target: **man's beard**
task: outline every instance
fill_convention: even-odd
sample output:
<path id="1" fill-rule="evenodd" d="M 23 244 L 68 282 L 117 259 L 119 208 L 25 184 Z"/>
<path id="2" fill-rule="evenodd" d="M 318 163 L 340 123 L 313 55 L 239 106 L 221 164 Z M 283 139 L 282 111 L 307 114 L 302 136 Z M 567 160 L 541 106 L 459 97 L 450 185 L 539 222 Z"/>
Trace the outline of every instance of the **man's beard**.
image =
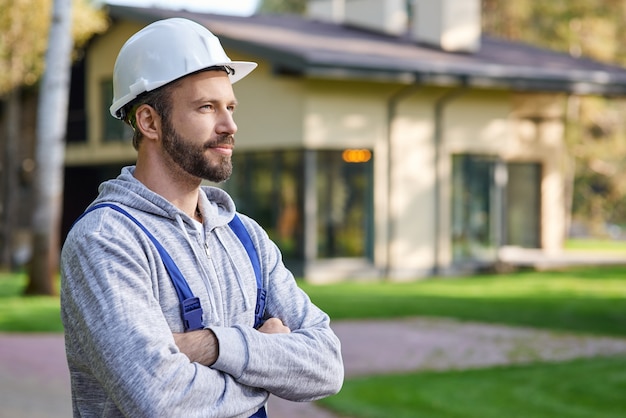
<path id="1" fill-rule="evenodd" d="M 169 120 L 164 119 L 162 124 L 163 146 L 165 150 L 176 164 L 186 172 L 193 176 L 217 183 L 227 180 L 232 173 L 232 164 L 230 156 L 215 156 L 216 161 L 210 161 L 205 155 L 206 151 L 209 147 L 221 144 L 233 144 L 234 140 L 233 135 L 223 135 L 216 140 L 208 143 L 195 144 L 192 140 L 184 137 L 177 132 Z"/>

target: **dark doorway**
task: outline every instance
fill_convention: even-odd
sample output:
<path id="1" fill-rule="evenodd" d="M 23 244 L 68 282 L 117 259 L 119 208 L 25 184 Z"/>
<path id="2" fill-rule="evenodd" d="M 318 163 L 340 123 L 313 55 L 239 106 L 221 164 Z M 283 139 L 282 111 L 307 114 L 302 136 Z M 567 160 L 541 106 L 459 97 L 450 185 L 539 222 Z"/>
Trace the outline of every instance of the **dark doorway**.
<path id="1" fill-rule="evenodd" d="M 74 221 L 97 196 L 99 185 L 106 180 L 114 178 L 118 176 L 121 170 L 126 164 L 107 164 L 109 165 L 87 166 L 78 166 L 66 167 L 65 172 L 62 225 L 61 234 L 63 242 L 69 230 Z"/>

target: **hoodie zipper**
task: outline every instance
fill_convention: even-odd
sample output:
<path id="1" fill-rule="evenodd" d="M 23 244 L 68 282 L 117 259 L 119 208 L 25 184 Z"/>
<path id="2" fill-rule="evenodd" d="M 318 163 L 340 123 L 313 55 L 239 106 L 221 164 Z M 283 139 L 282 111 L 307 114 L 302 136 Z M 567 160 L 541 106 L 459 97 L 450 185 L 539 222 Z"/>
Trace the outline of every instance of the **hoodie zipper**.
<path id="1" fill-rule="evenodd" d="M 204 249 L 208 259 L 211 260 L 211 256 L 209 251 L 209 247 L 206 241 L 207 240 L 204 240 L 203 245 L 204 245 Z"/>

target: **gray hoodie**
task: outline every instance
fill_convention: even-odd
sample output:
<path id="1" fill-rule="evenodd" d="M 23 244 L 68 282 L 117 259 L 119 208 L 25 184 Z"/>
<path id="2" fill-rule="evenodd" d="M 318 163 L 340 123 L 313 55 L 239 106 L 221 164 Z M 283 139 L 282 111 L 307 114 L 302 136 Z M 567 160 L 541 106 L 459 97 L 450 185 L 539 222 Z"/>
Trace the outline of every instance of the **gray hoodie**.
<path id="1" fill-rule="evenodd" d="M 179 299 L 157 251 L 146 235 L 127 217 L 109 208 L 96 209 L 77 222 L 69 234 L 62 250 L 61 314 L 65 329 L 66 352 L 71 378 L 74 417 L 248 417 L 267 401 L 269 393 L 292 401 L 311 401 L 339 392 L 343 381 L 343 368 L 339 341 L 329 326 L 329 317 L 311 302 L 282 263 L 280 252 L 257 223 L 243 215 L 239 215 L 250 234 L 260 259 L 264 286 L 267 292 L 265 317 L 277 317 L 293 331 L 289 334 L 265 334 L 253 329 L 256 298 L 256 280 L 250 260 L 242 244 L 227 224 L 234 216 L 235 206 L 228 194 L 218 188 L 202 187 L 199 204 L 203 216 L 205 240 L 188 216 L 162 197 L 151 191 L 133 177 L 134 167 L 125 167 L 118 178 L 102 183 L 95 203 L 115 203 L 139 220 L 169 252 L 202 305 L 204 326 L 214 332 L 219 342 L 219 357 L 211 368 L 193 363 L 175 345 L 172 332 L 183 332 Z"/>

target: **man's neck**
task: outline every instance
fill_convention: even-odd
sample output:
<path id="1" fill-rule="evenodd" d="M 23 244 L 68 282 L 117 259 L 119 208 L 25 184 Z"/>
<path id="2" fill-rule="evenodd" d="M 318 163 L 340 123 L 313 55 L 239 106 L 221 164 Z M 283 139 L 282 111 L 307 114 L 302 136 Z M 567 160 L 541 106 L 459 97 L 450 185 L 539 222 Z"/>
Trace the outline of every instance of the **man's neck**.
<path id="1" fill-rule="evenodd" d="M 163 167 L 158 164 L 146 164 L 140 159 L 138 159 L 134 173 L 134 177 L 146 186 L 150 190 L 160 195 L 182 211 L 191 217 L 198 220 L 197 210 L 198 206 L 198 196 L 201 180 L 172 169 L 172 167 Z"/>

